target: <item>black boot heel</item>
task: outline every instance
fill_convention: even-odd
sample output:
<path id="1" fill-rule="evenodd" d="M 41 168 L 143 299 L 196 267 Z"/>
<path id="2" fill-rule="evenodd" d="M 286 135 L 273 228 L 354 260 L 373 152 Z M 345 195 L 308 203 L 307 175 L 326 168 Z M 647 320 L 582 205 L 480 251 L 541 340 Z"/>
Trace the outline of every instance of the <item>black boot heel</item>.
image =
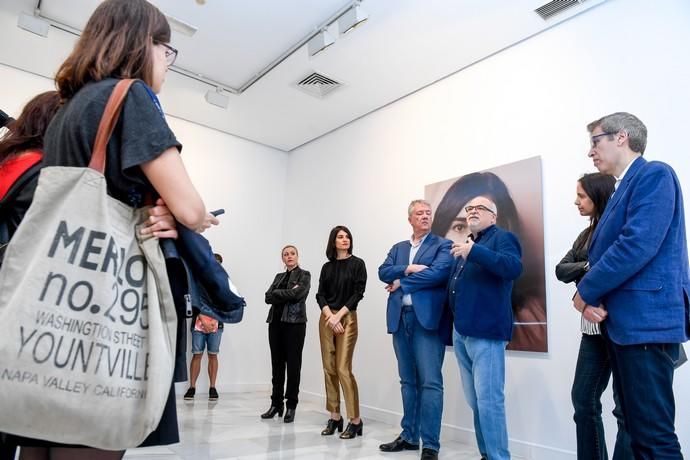
<path id="1" fill-rule="evenodd" d="M 327 423 L 326 429 L 322 430 L 321 435 L 333 435 L 337 428 L 338 432 L 343 432 L 343 420 L 342 416 L 339 420 L 329 419 Z"/>
<path id="2" fill-rule="evenodd" d="M 359 436 L 363 436 L 363 422 L 361 419 L 359 424 L 355 424 L 351 422 L 347 424 L 347 427 L 343 433 L 340 436 L 341 439 L 350 439 L 354 438 L 359 435 Z"/>
<path id="3" fill-rule="evenodd" d="M 270 419 L 274 418 L 277 413 L 280 416 L 284 415 L 283 414 L 283 410 L 284 410 L 281 406 L 280 408 L 273 406 L 271 406 L 265 413 L 261 414 L 261 418 L 264 419 Z"/>

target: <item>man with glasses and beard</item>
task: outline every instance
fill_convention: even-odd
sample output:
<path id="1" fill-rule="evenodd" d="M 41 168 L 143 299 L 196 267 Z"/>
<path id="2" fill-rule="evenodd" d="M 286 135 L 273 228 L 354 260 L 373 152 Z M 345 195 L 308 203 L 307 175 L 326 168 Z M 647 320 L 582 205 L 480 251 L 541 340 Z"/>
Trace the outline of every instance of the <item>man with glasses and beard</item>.
<path id="1" fill-rule="evenodd" d="M 500 460 L 510 459 L 504 400 L 505 364 L 505 349 L 512 336 L 513 318 L 511 303 L 511 295 L 514 281 L 522 272 L 521 247 L 517 237 L 512 233 L 496 226 L 497 206 L 488 198 L 479 196 L 470 200 L 464 207 L 467 223 L 471 233 L 466 242 L 454 244 L 450 252 L 456 258 L 448 285 L 448 303 L 454 314 L 453 344 L 460 372 L 465 398 L 473 412 L 476 440 L 483 459 Z"/>

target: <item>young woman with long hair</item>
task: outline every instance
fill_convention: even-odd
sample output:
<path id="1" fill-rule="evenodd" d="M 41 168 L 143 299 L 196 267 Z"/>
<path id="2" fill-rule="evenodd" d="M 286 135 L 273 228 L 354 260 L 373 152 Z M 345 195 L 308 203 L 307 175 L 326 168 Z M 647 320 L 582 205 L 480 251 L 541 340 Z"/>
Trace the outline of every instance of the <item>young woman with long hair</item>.
<path id="1" fill-rule="evenodd" d="M 100 4 L 90 18 L 72 52 L 57 72 L 56 83 L 63 104 L 45 133 L 43 163 L 47 166 L 63 166 L 86 167 L 89 162 L 98 126 L 106 104 L 117 82 L 126 78 L 139 79 L 131 87 L 124 101 L 120 117 L 107 147 L 105 175 L 109 195 L 130 206 L 139 207 L 145 205 L 145 197 L 160 196 L 144 232 L 160 237 L 176 236 L 175 221 L 200 232 L 219 221 L 207 212 L 201 197 L 192 183 L 179 156 L 181 147 L 167 123 L 156 95 L 162 88 L 168 68 L 175 60 L 177 51 L 169 45 L 171 33 L 165 16 L 146 0 L 106 0 Z M 109 451 L 23 439 L 19 458 L 26 460 L 87 459 L 121 459 L 125 451 Z M 168 400 L 158 427 L 141 445 L 162 445 L 179 442 L 174 393 L 172 381 Z"/>

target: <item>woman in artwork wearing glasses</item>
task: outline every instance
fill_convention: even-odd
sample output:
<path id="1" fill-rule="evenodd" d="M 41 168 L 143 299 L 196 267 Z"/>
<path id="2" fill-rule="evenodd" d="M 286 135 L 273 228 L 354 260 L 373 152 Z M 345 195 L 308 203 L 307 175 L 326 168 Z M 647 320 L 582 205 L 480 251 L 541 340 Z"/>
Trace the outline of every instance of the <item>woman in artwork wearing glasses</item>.
<path id="1" fill-rule="evenodd" d="M 352 371 L 352 362 L 354 350 L 358 335 L 357 307 L 364 294 L 367 277 L 365 264 L 363 260 L 353 255 L 353 244 L 351 231 L 346 226 L 336 226 L 330 232 L 326 249 L 327 262 L 322 267 L 316 299 L 321 311 L 319 330 L 322 361 L 325 377 L 326 409 L 331 414 L 322 435 L 332 435 L 338 429 L 341 439 L 350 439 L 363 435 L 363 422 L 360 417 L 358 386 Z M 343 432 L 343 419 L 340 412 L 340 390 L 342 386 L 349 422 Z"/>
<path id="2" fill-rule="evenodd" d="M 156 195 L 160 197 L 143 232 L 162 238 L 176 236 L 175 221 L 200 232 L 219 221 L 207 212 L 201 197 L 192 183 L 180 158 L 181 146 L 166 121 L 156 94 L 161 90 L 168 68 L 174 62 L 177 52 L 168 44 L 172 33 L 165 17 L 157 8 L 144 0 L 106 0 L 100 4 L 90 18 L 72 52 L 58 69 L 56 83 L 63 105 L 53 119 L 45 135 L 43 163 L 48 166 L 64 166 L 87 167 L 96 133 L 107 101 L 119 79 L 134 78 L 139 80 L 132 85 L 123 104 L 120 117 L 107 148 L 105 176 L 109 194 L 114 198 L 133 207 L 142 207 L 144 197 Z M 21 439 L 20 460 L 87 459 L 106 460 L 123 458 L 124 451 L 109 451 L 87 447 L 61 445 L 44 441 Z M 175 407 L 174 387 L 171 382 L 168 400 L 158 427 L 144 442 L 143 446 L 171 444 L 180 441 Z"/>
<path id="3" fill-rule="evenodd" d="M 310 289 L 311 273 L 299 267 L 299 257 L 297 248 L 293 245 L 287 245 L 280 251 L 285 270 L 276 275 L 265 295 L 265 302 L 271 305 L 266 322 L 269 323 L 268 330 L 272 369 L 272 384 L 271 407 L 261 415 L 261 419 L 271 419 L 277 414 L 282 417 L 285 402 L 286 409 L 284 423 L 294 422 L 298 400 L 303 348 L 305 339 L 307 318 L 306 309 L 306 299 Z"/>
<path id="4" fill-rule="evenodd" d="M 607 460 L 608 456 L 602 419 L 601 395 L 608 385 L 612 371 L 605 341 L 602 337 L 599 325 L 589 321 L 582 315 L 581 320 L 581 329 L 582 335 L 571 393 L 571 397 L 574 408 L 574 420 L 576 424 L 577 458 L 581 460 Z M 589 269 L 588 256 L 588 248 L 595 230 L 610 197 L 614 191 L 615 177 L 600 173 L 590 173 L 582 176 L 577 182 L 575 203 L 580 214 L 589 218 L 589 224 L 579 235 L 571 248 L 555 269 L 557 278 L 564 283 L 579 282 Z M 617 418 L 618 430 L 613 458 L 617 460 L 632 460 L 633 456 L 629 436 L 626 431 L 615 385 L 613 391 L 615 406 L 613 413 Z"/>
<path id="5" fill-rule="evenodd" d="M 485 196 L 496 204 L 498 212 L 496 225 L 515 234 L 523 245 L 523 274 L 515 281 L 511 301 L 516 325 L 513 329 L 513 337 L 507 349 L 515 349 L 539 351 L 546 351 L 547 342 L 546 329 L 546 310 L 542 299 L 546 298 L 543 289 L 543 264 L 539 258 L 532 255 L 535 251 L 530 251 L 529 238 L 525 237 L 516 206 L 505 183 L 493 172 L 477 172 L 462 176 L 448 188 L 435 211 L 431 231 L 437 235 L 451 240 L 455 243 L 464 243 L 470 233 L 466 220 L 465 206 L 475 196 Z"/>

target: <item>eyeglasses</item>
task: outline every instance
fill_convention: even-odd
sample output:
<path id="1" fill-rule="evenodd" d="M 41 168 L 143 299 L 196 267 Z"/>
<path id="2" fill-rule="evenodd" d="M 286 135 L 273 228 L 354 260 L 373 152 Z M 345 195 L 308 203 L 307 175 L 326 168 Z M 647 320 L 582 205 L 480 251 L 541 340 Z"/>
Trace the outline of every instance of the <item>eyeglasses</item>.
<path id="1" fill-rule="evenodd" d="M 483 205 L 477 205 L 475 206 L 469 205 L 464 208 L 466 213 L 469 213 L 475 210 L 488 212 L 495 215 L 495 212 L 487 207 Z"/>
<path id="2" fill-rule="evenodd" d="M 617 134 L 615 133 L 610 132 L 607 132 L 592 136 L 590 142 L 591 147 L 593 148 L 597 146 L 602 137 Z"/>
<path id="3" fill-rule="evenodd" d="M 157 43 L 165 48 L 165 53 L 166 63 L 168 67 L 172 66 L 174 63 L 176 59 L 178 54 L 178 50 L 169 45 L 165 43 Z"/>

